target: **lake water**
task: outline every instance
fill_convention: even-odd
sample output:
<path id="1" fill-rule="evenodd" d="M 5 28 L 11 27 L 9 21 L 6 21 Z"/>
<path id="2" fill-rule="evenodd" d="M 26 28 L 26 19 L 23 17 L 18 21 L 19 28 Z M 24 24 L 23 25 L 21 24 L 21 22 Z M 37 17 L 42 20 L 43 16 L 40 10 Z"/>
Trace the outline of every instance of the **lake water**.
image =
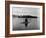
<path id="1" fill-rule="evenodd" d="M 40 20 L 39 22 L 40 18 L 28 18 L 28 22 L 31 22 L 27 24 L 29 25 L 26 27 L 25 28 L 25 24 L 22 24 L 20 23 L 25 21 L 25 18 L 19 18 L 13 17 L 12 21 L 13 25 L 12 23 L 13 30 L 39 30 L 40 28 Z"/>

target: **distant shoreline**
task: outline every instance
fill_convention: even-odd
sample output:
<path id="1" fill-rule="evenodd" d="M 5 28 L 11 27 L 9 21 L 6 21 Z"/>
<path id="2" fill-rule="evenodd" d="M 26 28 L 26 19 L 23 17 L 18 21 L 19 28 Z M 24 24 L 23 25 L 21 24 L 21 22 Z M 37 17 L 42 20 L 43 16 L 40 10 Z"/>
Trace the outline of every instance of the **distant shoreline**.
<path id="1" fill-rule="evenodd" d="M 23 15 L 18 16 L 20 15 L 12 15 L 13 17 L 24 18 L 37 18 L 37 16 L 35 16 L 25 15 L 21 16 Z"/>

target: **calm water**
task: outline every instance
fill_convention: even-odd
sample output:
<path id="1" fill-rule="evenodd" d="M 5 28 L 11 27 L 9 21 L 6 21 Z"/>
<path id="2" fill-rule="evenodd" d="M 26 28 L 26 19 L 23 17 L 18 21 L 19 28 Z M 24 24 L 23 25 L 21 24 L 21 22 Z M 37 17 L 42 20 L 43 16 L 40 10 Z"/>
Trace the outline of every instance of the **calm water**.
<path id="1" fill-rule="evenodd" d="M 13 18 L 12 22 L 13 20 L 12 24 L 13 23 L 12 27 L 13 25 L 13 30 L 39 30 L 40 28 L 40 20 L 39 22 L 40 18 L 28 18 L 28 22 L 31 22 L 27 24 L 29 25 L 26 27 L 25 28 L 25 24 L 20 23 L 25 21 L 25 18 L 19 18 L 13 17 Z"/>

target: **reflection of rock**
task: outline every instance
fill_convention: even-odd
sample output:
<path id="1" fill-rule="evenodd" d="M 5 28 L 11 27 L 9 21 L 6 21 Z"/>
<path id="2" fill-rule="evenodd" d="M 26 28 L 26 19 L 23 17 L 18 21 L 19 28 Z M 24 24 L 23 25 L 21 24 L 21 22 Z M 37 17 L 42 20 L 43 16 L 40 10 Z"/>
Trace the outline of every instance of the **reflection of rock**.
<path id="1" fill-rule="evenodd" d="M 24 22 L 21 22 L 21 24 L 25 24 L 25 27 L 27 27 L 30 22 L 29 23 L 27 18 L 26 17 Z"/>
<path id="2" fill-rule="evenodd" d="M 39 29 L 38 25 L 39 27 L 39 23 L 37 18 L 28 18 L 28 22 L 30 22 L 27 27 L 28 28 L 25 28 L 25 24 L 22 24 L 20 23 L 25 21 L 25 18 L 19 18 L 13 17 L 13 29 L 16 30 L 32 30 Z"/>

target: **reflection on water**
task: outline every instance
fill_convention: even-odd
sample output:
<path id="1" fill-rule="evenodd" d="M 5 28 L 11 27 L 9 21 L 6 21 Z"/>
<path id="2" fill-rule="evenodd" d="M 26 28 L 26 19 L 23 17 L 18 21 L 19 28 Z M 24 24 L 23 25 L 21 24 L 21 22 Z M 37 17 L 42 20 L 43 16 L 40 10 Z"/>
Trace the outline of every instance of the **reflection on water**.
<path id="1" fill-rule="evenodd" d="M 40 28 L 40 20 L 39 22 L 40 18 L 39 17 L 37 18 L 28 18 L 28 22 L 29 22 L 26 28 L 24 23 L 23 25 L 22 22 L 25 22 L 25 18 L 20 18 L 14 17 L 12 18 L 13 24 L 13 30 L 39 30 Z"/>

